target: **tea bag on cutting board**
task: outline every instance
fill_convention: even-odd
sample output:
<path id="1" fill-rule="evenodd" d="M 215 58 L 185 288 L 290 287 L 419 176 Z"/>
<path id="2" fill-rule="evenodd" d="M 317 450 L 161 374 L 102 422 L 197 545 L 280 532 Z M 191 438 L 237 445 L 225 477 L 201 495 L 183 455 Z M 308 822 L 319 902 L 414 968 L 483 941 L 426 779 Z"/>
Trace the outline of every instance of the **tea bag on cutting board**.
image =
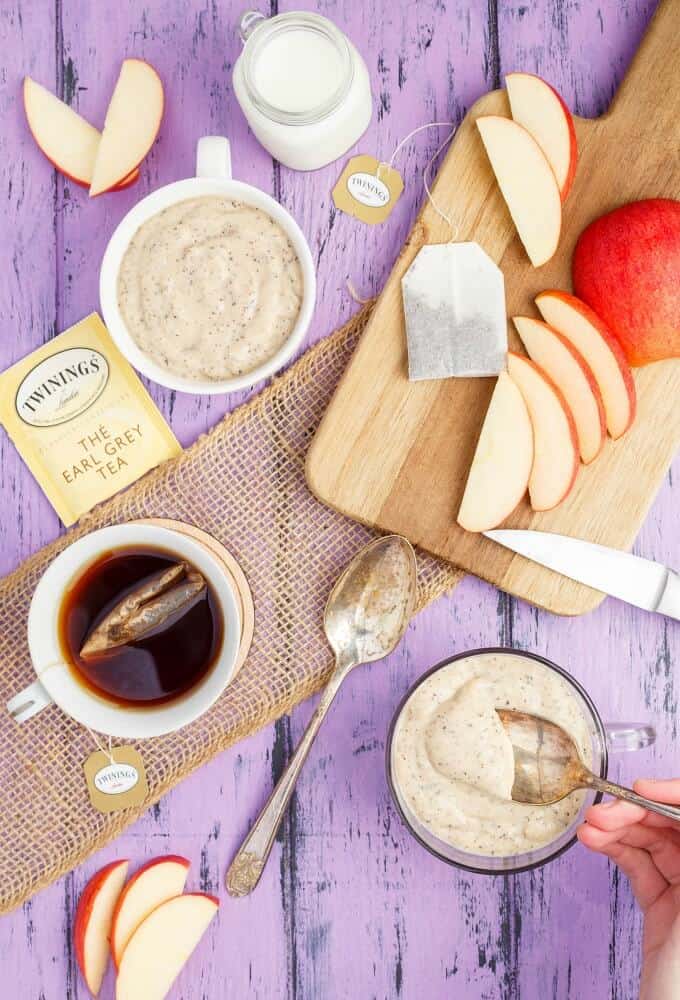
<path id="1" fill-rule="evenodd" d="M 402 279 L 402 289 L 408 350 L 409 380 L 440 379 L 450 377 L 480 377 L 497 375 L 507 367 L 507 330 L 504 281 L 501 270 L 476 242 L 452 242 L 422 247 Z"/>

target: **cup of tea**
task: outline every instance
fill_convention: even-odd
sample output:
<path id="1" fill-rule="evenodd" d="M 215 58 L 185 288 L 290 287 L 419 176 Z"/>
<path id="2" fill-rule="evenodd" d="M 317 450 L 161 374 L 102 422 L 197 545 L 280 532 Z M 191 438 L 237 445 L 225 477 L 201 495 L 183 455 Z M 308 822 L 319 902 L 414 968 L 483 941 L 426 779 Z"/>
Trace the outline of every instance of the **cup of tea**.
<path id="1" fill-rule="evenodd" d="M 43 574 L 35 590 L 28 617 L 28 645 L 37 680 L 10 700 L 6 706 L 17 722 L 24 723 L 52 702 L 80 723 L 100 733 L 119 738 L 142 739 L 166 734 L 189 724 L 209 709 L 235 676 L 242 629 L 240 605 L 233 582 L 216 554 L 189 535 L 160 525 L 131 523 L 102 528 L 78 539 L 60 553 Z"/>

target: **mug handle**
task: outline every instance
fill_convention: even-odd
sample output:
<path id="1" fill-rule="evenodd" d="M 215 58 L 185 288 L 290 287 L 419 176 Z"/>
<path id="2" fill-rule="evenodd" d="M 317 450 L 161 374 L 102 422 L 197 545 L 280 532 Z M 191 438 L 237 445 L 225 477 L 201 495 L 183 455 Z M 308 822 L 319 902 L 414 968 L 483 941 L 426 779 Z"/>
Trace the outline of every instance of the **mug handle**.
<path id="1" fill-rule="evenodd" d="M 198 141 L 196 159 L 196 178 L 232 180 L 230 145 L 228 139 L 222 136 L 204 136 Z"/>
<path id="2" fill-rule="evenodd" d="M 40 681 L 35 681 L 7 702 L 7 710 L 12 718 L 18 723 L 23 723 L 38 713 L 44 708 L 53 703 L 53 700 Z"/>
<path id="3" fill-rule="evenodd" d="M 621 723 L 605 723 L 604 727 L 606 732 L 607 744 L 612 752 L 633 751 L 639 750 L 652 745 L 656 739 L 656 733 L 654 727 L 648 724 L 628 722 Z"/>
<path id="4" fill-rule="evenodd" d="M 248 10 L 242 16 L 239 22 L 238 28 L 241 41 L 244 45 L 251 34 L 261 21 L 267 20 L 267 17 L 257 10 Z"/>

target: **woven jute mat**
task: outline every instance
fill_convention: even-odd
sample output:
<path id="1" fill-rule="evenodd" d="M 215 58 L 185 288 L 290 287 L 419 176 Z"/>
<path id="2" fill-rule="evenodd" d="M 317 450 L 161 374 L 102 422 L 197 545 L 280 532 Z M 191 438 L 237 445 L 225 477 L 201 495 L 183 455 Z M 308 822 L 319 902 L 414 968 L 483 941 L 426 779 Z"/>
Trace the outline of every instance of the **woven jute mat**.
<path id="1" fill-rule="evenodd" d="M 274 720 L 323 685 L 332 662 L 321 624 L 326 597 L 339 572 L 374 533 L 321 505 L 307 489 L 304 476 L 305 452 L 368 318 L 367 308 L 314 348 L 254 400 L 236 410 L 182 454 L 95 510 L 64 536 L 42 549 L 0 583 L 0 910 L 5 913 L 83 861 L 118 834 L 179 781 L 233 743 Z M 208 713 L 180 732 L 138 744 L 146 764 L 149 796 L 143 806 L 103 816 L 90 805 L 81 764 L 93 749 L 92 736 L 53 705 L 20 726 L 4 710 L 5 702 L 34 679 L 26 639 L 27 614 L 35 586 L 51 559 L 74 539 L 98 527 L 144 517 L 166 517 L 196 524 L 218 539 L 236 556 L 248 577 L 255 603 L 255 632 L 250 654 L 238 677 Z M 419 608 L 454 586 L 461 575 L 449 565 L 419 553 Z"/>

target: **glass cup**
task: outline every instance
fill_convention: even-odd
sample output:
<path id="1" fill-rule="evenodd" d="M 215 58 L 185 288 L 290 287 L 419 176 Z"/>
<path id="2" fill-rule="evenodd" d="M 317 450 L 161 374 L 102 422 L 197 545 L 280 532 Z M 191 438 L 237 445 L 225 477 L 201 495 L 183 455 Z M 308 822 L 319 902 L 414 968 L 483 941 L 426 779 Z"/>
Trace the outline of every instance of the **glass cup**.
<path id="1" fill-rule="evenodd" d="M 518 854 L 500 857 L 472 853 L 459 849 L 436 837 L 411 811 L 400 791 L 393 766 L 393 750 L 394 738 L 405 706 L 417 688 L 437 671 L 458 660 L 467 659 L 476 655 L 505 653 L 531 659 L 559 675 L 569 687 L 570 694 L 578 703 L 589 728 L 592 748 L 591 771 L 606 779 L 608 766 L 608 752 L 638 750 L 653 744 L 656 732 L 650 725 L 634 723 L 605 724 L 588 694 L 568 672 L 545 658 L 536 654 L 504 647 L 491 647 L 462 652 L 441 662 L 422 675 L 408 691 L 398 706 L 389 728 L 386 751 L 387 780 L 393 800 L 406 826 L 417 841 L 437 858 L 464 870 L 487 875 L 517 873 L 539 867 L 557 858 L 576 843 L 576 830 L 589 806 L 601 800 L 602 794 L 586 789 L 581 810 L 570 825 L 554 840 L 540 847 Z"/>
<path id="2" fill-rule="evenodd" d="M 373 106 L 369 74 L 362 56 L 346 35 L 326 17 L 305 11 L 289 11 L 269 18 L 252 9 L 241 17 L 240 32 L 244 47 L 234 66 L 233 77 L 234 93 L 255 137 L 272 156 L 290 168 L 303 171 L 315 170 L 336 160 L 354 145 L 369 125 Z M 298 60 L 302 70 L 306 66 L 315 84 L 304 89 L 304 97 L 279 94 L 266 96 L 258 80 L 260 71 L 268 72 L 289 67 L 291 58 Z M 322 84 L 323 68 L 335 65 L 337 78 L 329 90 Z M 289 50 L 295 42 L 294 56 Z M 320 56 L 319 51 L 327 53 L 327 58 Z"/>

